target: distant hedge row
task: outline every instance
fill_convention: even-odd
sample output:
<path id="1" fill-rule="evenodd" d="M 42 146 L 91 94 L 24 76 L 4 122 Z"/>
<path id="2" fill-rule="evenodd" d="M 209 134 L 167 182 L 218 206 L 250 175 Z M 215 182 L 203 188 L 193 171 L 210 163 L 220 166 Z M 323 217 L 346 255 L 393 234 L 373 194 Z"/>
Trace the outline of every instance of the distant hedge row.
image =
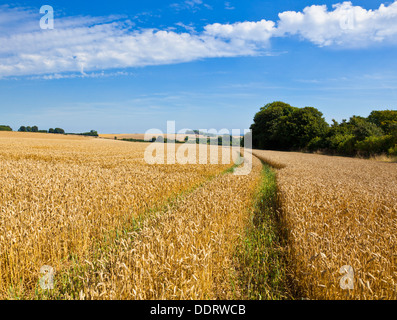
<path id="1" fill-rule="evenodd" d="M 64 129 L 60 128 L 51 128 L 48 130 L 39 130 L 38 126 L 21 126 L 18 130 L 18 132 L 30 132 L 58 134 L 66 134 Z M 92 131 L 81 133 L 77 133 L 73 135 L 92 136 L 97 137 L 99 136 L 97 131 L 93 130 L 90 130 Z M 13 130 L 10 126 L 6 125 L 0 125 L 0 131 L 13 131 Z M 69 133 L 67 134 L 71 134 L 73 133 Z"/>
<path id="2" fill-rule="evenodd" d="M 21 132 L 33 132 L 48 133 L 63 134 L 65 133 L 64 129 L 60 128 L 54 128 L 56 129 L 51 128 L 48 130 L 39 130 L 38 126 L 21 126 L 18 131 Z"/>
<path id="3" fill-rule="evenodd" d="M 4 125 L 0 125 L 0 131 L 12 131 L 12 128 L 10 126 Z"/>

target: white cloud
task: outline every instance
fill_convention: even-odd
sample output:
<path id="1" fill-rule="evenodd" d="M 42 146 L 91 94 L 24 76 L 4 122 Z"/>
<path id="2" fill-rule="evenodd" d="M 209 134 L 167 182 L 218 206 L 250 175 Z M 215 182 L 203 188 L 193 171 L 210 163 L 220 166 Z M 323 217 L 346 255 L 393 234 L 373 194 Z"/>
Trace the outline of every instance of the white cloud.
<path id="1" fill-rule="evenodd" d="M 320 6 L 314 5 L 306 8 L 301 12 L 288 11 L 279 14 L 279 19 L 276 35 L 282 36 L 293 35 L 299 35 L 303 40 L 308 40 L 319 46 L 329 46 L 334 45 L 346 47 L 364 47 L 373 44 L 384 42 L 396 42 L 397 38 L 397 1 L 388 6 L 382 5 L 376 10 L 366 10 L 359 6 L 353 6 L 351 2 L 344 2 L 333 6 L 334 11 L 329 11 L 325 5 Z"/>
<path id="2" fill-rule="evenodd" d="M 199 32 L 183 24 L 176 24 L 187 29 L 183 32 L 148 29 L 134 29 L 131 21 L 121 16 L 97 17 L 73 17 L 55 18 L 55 30 L 41 30 L 39 26 L 40 14 L 29 9 L 0 6 L 0 77 L 49 75 L 49 79 L 59 77 L 63 74 L 80 73 L 83 77 L 94 71 L 186 62 L 205 58 L 246 56 L 264 54 L 269 51 L 270 41 L 273 37 L 287 37 L 296 36 L 320 46 L 361 47 L 383 43 L 397 43 L 397 1 L 388 6 L 382 5 L 376 10 L 368 10 L 352 5 L 349 1 L 334 6 L 330 12 L 326 6 L 308 6 L 301 12 L 288 11 L 279 14 L 279 21 L 275 22 L 266 20 L 228 24 L 215 23 L 205 26 L 203 31 Z M 190 0 L 183 3 L 192 7 L 205 4 L 200 0 Z"/>
<path id="3" fill-rule="evenodd" d="M 205 3 L 201 0 L 184 0 L 186 1 L 171 4 L 170 6 L 179 11 L 182 10 L 190 10 L 194 12 L 195 12 L 199 10 L 203 7 L 212 11 L 213 7 Z"/>
<path id="4" fill-rule="evenodd" d="M 193 25 L 194 24 L 191 24 L 187 25 L 181 22 L 177 22 L 179 23 L 174 24 L 190 32 L 191 33 L 195 33 L 196 31 Z"/>
<path id="5" fill-rule="evenodd" d="M 33 30 L 14 31 L 4 27 L 0 31 L 0 44 L 0 77 L 52 74 L 58 74 L 68 72 L 80 72 L 84 75 L 87 71 L 101 70 L 185 62 L 203 58 L 216 57 L 228 57 L 257 54 L 256 46 L 247 46 L 244 40 L 237 43 L 231 43 L 210 34 L 177 33 L 172 31 L 166 31 L 150 29 L 136 30 L 131 29 L 132 24 L 127 20 L 117 20 L 109 18 L 78 17 L 74 18 L 56 18 L 54 30 L 42 30 L 38 27 L 40 15 L 30 13 L 19 17 L 31 25 L 35 22 Z M 13 13 L 14 17 L 18 17 L 19 11 L 15 10 Z"/>
<path id="6" fill-rule="evenodd" d="M 87 78 L 103 78 L 112 77 L 129 76 L 133 74 L 131 73 L 121 71 L 106 73 L 103 71 L 101 72 L 83 73 L 61 74 L 55 73 L 57 74 L 48 74 L 39 76 L 35 76 L 28 78 L 31 80 L 53 80 L 66 79 Z"/>
<path id="7" fill-rule="evenodd" d="M 234 10 L 235 8 L 236 7 L 232 6 L 230 2 L 225 2 L 225 9 L 228 10 Z"/>
<path id="8" fill-rule="evenodd" d="M 275 32 L 275 23 L 271 21 L 262 20 L 258 22 L 242 22 L 231 24 L 221 24 L 217 23 L 205 26 L 205 34 L 215 37 L 226 39 L 234 40 L 247 41 L 253 41 L 261 43 L 267 43 L 270 38 L 272 37 Z"/>

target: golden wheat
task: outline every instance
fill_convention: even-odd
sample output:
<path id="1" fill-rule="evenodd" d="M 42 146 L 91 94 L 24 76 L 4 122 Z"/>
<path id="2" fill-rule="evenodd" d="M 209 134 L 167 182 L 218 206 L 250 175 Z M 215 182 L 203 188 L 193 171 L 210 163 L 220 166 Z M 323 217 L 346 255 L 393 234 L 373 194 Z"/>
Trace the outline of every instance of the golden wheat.
<path id="1" fill-rule="evenodd" d="M 252 200 L 261 179 L 262 164 L 253 157 L 253 170 L 246 176 L 222 174 L 231 164 L 148 165 L 144 159 L 144 153 L 149 144 L 72 136 L 20 133 L 0 133 L 0 298 L 123 299 L 237 299 L 243 296 L 238 285 L 238 276 L 233 256 L 243 237 L 253 209 Z M 396 249 L 397 219 L 397 164 L 320 155 L 255 150 L 253 155 L 277 168 L 279 194 L 281 235 L 286 235 L 290 279 L 298 298 L 321 299 L 397 299 L 397 253 Z M 50 265 L 56 269 L 55 288 L 49 295 L 39 290 L 40 267 Z M 352 266 L 354 286 L 350 291 L 341 287 L 343 266 Z M 209 152 L 206 157 L 216 157 L 221 164 L 222 155 Z"/>
<path id="2" fill-rule="evenodd" d="M 86 299 L 226 299 L 235 299 L 241 297 L 238 288 L 232 288 L 232 283 L 237 277 L 232 261 L 236 246 L 243 236 L 252 205 L 252 199 L 259 181 L 262 167 L 260 160 L 253 158 L 253 171 L 247 176 L 221 175 L 204 185 L 164 210 L 157 212 L 155 216 L 145 222 L 142 229 L 114 242 L 109 251 L 103 252 L 97 260 L 87 262 L 85 272 L 80 275 L 84 282 L 80 296 Z"/>
<path id="3" fill-rule="evenodd" d="M 377 162 L 359 159 L 308 154 L 266 151 L 254 151 L 255 155 L 279 168 L 277 175 L 283 222 L 287 229 L 291 268 L 290 272 L 295 285 L 300 291 L 300 297 L 312 299 L 397 299 L 397 164 Z M 340 282 L 345 273 L 340 273 L 342 266 L 352 266 L 354 290 L 342 289 Z"/>
<path id="4" fill-rule="evenodd" d="M 58 274 L 69 267 L 75 259 L 83 260 L 90 255 L 96 243 L 131 224 L 134 218 L 165 203 L 171 198 L 199 184 L 230 167 L 229 165 L 148 165 L 144 160 L 143 154 L 148 144 L 133 143 L 81 137 L 28 133 L 0 133 L 0 298 L 31 298 L 37 287 L 40 267 L 44 265 L 52 265 Z"/>

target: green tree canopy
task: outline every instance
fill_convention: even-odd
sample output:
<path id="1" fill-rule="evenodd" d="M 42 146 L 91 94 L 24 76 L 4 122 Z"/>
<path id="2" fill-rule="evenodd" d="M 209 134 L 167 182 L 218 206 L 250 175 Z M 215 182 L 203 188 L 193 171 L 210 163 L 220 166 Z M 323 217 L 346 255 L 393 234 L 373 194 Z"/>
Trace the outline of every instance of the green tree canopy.
<path id="1" fill-rule="evenodd" d="M 370 122 L 365 118 L 357 116 L 352 116 L 354 117 L 351 117 L 349 122 L 351 126 L 352 130 L 352 132 L 355 136 L 358 141 L 360 141 L 364 140 L 368 137 L 373 136 L 382 136 L 384 133 L 382 129 L 375 124 L 371 122 Z"/>
<path id="2" fill-rule="evenodd" d="M 284 141 L 283 144 L 289 148 L 298 149 L 306 148 L 309 143 L 310 142 L 317 137 L 324 137 L 327 133 L 329 126 L 323 117 L 323 115 L 318 109 L 311 107 L 307 107 L 303 108 L 296 108 L 291 114 L 286 117 L 283 117 L 280 122 L 279 131 L 281 131 L 280 138 Z"/>
<path id="3" fill-rule="evenodd" d="M 255 115 L 254 119 L 254 123 L 251 127 L 252 132 L 253 146 L 260 149 L 278 149 L 282 148 L 279 135 L 279 128 L 280 122 L 283 117 L 287 117 L 297 108 L 295 108 L 288 104 L 280 101 L 275 101 L 277 102 L 270 103 L 261 108 L 259 112 Z"/>
<path id="4" fill-rule="evenodd" d="M 278 101 L 265 105 L 255 116 L 253 125 L 251 126 L 254 148 L 276 150 L 285 150 L 305 148 L 312 140 L 318 137 L 321 138 L 325 136 L 329 127 L 320 111 L 313 107 L 297 108 L 283 102 Z"/>
<path id="5" fill-rule="evenodd" d="M 12 131 L 12 128 L 10 126 L 6 125 L 0 125 L 0 131 Z"/>
<path id="6" fill-rule="evenodd" d="M 54 131 L 55 134 L 64 134 L 65 133 L 64 129 L 60 128 L 55 128 Z"/>
<path id="7" fill-rule="evenodd" d="M 295 108 L 283 102 L 277 101 L 266 105 L 254 116 L 254 124 L 251 125 L 253 148 L 276 150 L 307 150 L 312 151 L 321 150 L 326 152 L 353 156 L 358 154 L 366 156 L 382 153 L 392 155 L 397 155 L 397 110 L 373 111 L 367 118 L 360 116 L 353 116 L 348 120 L 344 120 L 340 123 L 334 120 L 331 126 L 328 125 L 320 111 L 313 107 Z"/>
<path id="8" fill-rule="evenodd" d="M 382 111 L 372 111 L 368 118 L 367 118 L 369 122 L 370 122 L 381 128 L 387 134 L 396 134 L 397 130 L 397 110 L 384 110 Z"/>

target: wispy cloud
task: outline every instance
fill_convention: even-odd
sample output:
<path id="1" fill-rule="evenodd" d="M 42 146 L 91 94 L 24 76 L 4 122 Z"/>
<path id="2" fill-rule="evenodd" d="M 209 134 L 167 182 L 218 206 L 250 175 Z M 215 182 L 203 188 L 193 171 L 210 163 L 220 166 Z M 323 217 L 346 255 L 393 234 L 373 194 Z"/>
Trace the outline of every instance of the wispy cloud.
<path id="1" fill-rule="evenodd" d="M 70 73 L 62 74 L 57 73 L 55 74 L 48 74 L 37 76 L 30 77 L 27 79 L 34 80 L 53 80 L 66 79 L 87 78 L 106 78 L 113 77 L 128 76 L 133 75 L 132 73 L 128 72 L 119 71 L 115 72 L 106 72 L 102 71 L 102 72 L 80 73 L 74 73 L 68 74 Z"/>
<path id="2" fill-rule="evenodd" d="M 174 24 L 190 32 L 191 33 L 195 33 L 196 31 L 196 30 L 193 25 L 194 24 L 191 24 L 187 25 L 181 22 L 177 22 L 179 23 Z"/>
<path id="3" fill-rule="evenodd" d="M 190 10 L 194 12 L 195 12 L 202 9 L 203 8 L 211 10 L 213 9 L 212 6 L 206 3 L 205 3 L 201 0 L 185 0 L 185 1 L 174 3 L 170 5 L 173 8 L 179 11 L 182 10 Z"/>
<path id="4" fill-rule="evenodd" d="M 236 8 L 229 2 L 225 2 L 225 9 L 228 10 L 233 10 Z"/>
<path id="5" fill-rule="evenodd" d="M 19 23 L 32 25 L 32 30 L 13 30 L 4 25 L 0 31 L 0 44 L 0 77 L 57 74 L 79 72 L 83 75 L 90 71 L 178 63 L 204 58 L 215 57 L 230 57 L 242 55 L 253 55 L 257 53 L 257 47 L 253 45 L 246 45 L 244 41 L 240 43 L 230 43 L 206 32 L 198 34 L 149 29 L 133 30 L 133 23 L 127 19 L 121 19 L 117 17 L 72 17 L 55 19 L 55 30 L 41 30 L 38 23 L 40 16 L 29 11 L 14 9 L 13 14 L 15 19 L 19 17 Z"/>
<path id="6" fill-rule="evenodd" d="M 270 51 L 271 39 L 275 37 L 299 37 L 305 41 L 309 41 L 318 46 L 335 46 L 343 48 L 361 48 L 385 43 L 393 45 L 397 43 L 397 1 L 388 6 L 382 5 L 376 10 L 367 10 L 348 2 L 334 5 L 331 11 L 325 6 L 308 6 L 301 12 L 288 11 L 279 14 L 279 20 L 275 22 L 266 20 L 239 22 L 231 24 L 222 24 L 216 23 L 205 26 L 199 33 L 190 25 L 176 24 L 185 29 L 178 32 L 174 30 L 136 29 L 133 22 L 123 16 L 93 17 L 85 16 L 56 18 L 54 30 L 40 30 L 39 25 L 40 13 L 24 8 L 0 7 L 0 77 L 37 76 L 47 76 L 49 80 L 76 74 L 86 77 L 92 72 L 105 70 L 187 62 L 205 58 L 263 55 Z M 190 0 L 180 3 L 190 8 L 202 7 L 206 4 L 201 0 Z"/>

